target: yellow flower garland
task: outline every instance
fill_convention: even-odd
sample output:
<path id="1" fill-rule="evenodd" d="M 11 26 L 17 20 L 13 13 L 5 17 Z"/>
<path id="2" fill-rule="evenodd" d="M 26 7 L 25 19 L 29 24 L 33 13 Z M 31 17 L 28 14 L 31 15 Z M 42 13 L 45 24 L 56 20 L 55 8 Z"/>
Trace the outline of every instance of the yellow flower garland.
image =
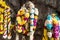
<path id="1" fill-rule="evenodd" d="M 22 28 L 18 30 L 18 29 L 16 30 L 20 33 L 23 32 L 23 35 L 24 34 L 26 30 L 24 32 L 22 30 L 23 26 L 22 25 L 26 24 L 27 20 L 24 20 L 24 18 L 29 18 L 29 13 L 26 13 L 25 9 L 21 9 L 23 10 L 19 10 L 17 15 L 16 19 L 19 25 L 20 25 L 22 26 L 18 26 Z"/>

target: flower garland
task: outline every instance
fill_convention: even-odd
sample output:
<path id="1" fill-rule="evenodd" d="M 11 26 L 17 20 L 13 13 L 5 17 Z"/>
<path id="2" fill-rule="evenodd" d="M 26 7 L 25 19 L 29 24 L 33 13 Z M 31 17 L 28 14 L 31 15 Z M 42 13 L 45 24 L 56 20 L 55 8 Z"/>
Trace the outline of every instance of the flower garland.
<path id="1" fill-rule="evenodd" d="M 52 14 L 47 16 L 47 19 L 49 19 L 45 21 L 45 25 L 48 30 L 49 30 L 48 33 L 48 37 L 51 38 L 52 36 L 53 35 L 55 39 L 57 39 L 58 40 L 59 36 L 59 17 L 55 15 L 57 14 L 54 13 Z M 53 32 L 52 33 L 52 31 L 53 31 Z"/>
<path id="2" fill-rule="evenodd" d="M 0 34 L 3 34 L 4 32 L 4 10 L 10 6 L 8 6 L 6 5 L 5 2 L 6 1 L 0 0 Z"/>
<path id="3" fill-rule="evenodd" d="M 33 3 L 29 1 L 28 3 L 29 5 L 28 4 L 29 8 L 27 9 L 26 7 L 22 7 L 18 12 L 16 20 L 17 20 L 17 24 L 18 24 L 16 28 L 16 29 L 18 33 L 22 33 L 28 35 L 26 33 L 29 29 L 26 29 L 26 27 L 30 27 L 30 32 L 31 32 L 30 39 L 30 40 L 34 40 L 33 39 L 34 30 L 36 29 L 38 17 L 38 9 L 34 7 L 34 4 Z M 30 26 L 29 24 L 30 22 Z M 24 26 L 25 24 L 25 28 Z"/>
<path id="4" fill-rule="evenodd" d="M 11 18 L 10 9 L 9 7 L 8 10 L 7 8 L 4 12 L 4 31 L 3 38 L 6 39 L 6 38 L 11 39 L 11 32 L 10 32 L 12 27 L 11 20 L 10 16 Z"/>
<path id="5" fill-rule="evenodd" d="M 4 32 L 3 21 L 3 13 L 0 12 L 0 34 L 3 34 Z"/>
<path id="6" fill-rule="evenodd" d="M 27 30 L 25 30 L 25 27 L 24 27 L 27 22 L 29 18 L 29 12 L 26 12 L 27 9 L 23 7 L 24 8 L 22 8 L 18 11 L 17 18 L 16 19 L 18 24 L 16 30 L 18 31 L 16 32 L 22 33 L 23 31 L 23 35 Z"/>
<path id="7" fill-rule="evenodd" d="M 35 37 L 33 36 L 35 31 L 34 30 L 36 29 L 38 17 L 38 13 L 39 13 L 37 8 L 35 8 L 35 5 L 31 2 L 29 2 L 30 6 L 29 4 L 30 10 L 30 29 L 31 35 L 30 36 L 30 40 L 35 40 L 33 38 Z"/>
<path id="8" fill-rule="evenodd" d="M 58 18 L 55 14 L 51 14 L 53 15 L 53 20 L 52 18 L 53 22 L 53 35 L 56 40 L 59 40 L 59 21 L 58 23 L 59 20 L 59 16 Z"/>
<path id="9" fill-rule="evenodd" d="M 52 26 L 53 28 L 52 21 L 52 17 L 53 16 L 49 15 L 48 14 L 47 19 L 45 22 L 45 25 L 48 31 L 47 36 L 48 34 L 48 40 L 50 40 L 52 36 Z"/>

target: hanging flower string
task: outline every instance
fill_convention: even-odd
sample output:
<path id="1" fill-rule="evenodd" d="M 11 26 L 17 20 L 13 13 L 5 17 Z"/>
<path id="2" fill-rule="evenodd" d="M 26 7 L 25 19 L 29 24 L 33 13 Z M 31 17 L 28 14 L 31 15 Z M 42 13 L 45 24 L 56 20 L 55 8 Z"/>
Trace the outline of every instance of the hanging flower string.
<path id="1" fill-rule="evenodd" d="M 55 40 L 59 40 L 59 24 L 58 20 L 59 22 L 59 17 L 55 15 L 57 14 L 52 14 L 53 16 L 53 20 L 52 18 L 53 22 L 53 35 L 55 39 Z"/>
<path id="2" fill-rule="evenodd" d="M 22 33 L 23 32 L 23 34 L 26 34 L 27 35 L 26 33 L 27 33 L 28 30 L 26 29 L 26 26 L 28 25 L 28 22 L 30 22 L 30 31 L 31 31 L 31 36 L 30 37 L 32 37 L 30 39 L 33 40 L 33 34 L 34 34 L 34 31 L 36 29 L 36 26 L 37 26 L 37 20 L 38 20 L 38 9 L 34 7 L 34 4 L 32 2 L 29 1 L 28 3 L 29 5 L 28 6 L 30 7 L 28 9 L 26 7 L 23 7 L 18 12 L 16 20 L 17 20 L 17 23 L 18 24 L 16 28 L 16 29 L 18 33 Z M 26 26 L 25 25 L 26 25 Z M 25 26 L 25 27 L 24 26 Z M 29 26 L 28 27 L 29 27 Z"/>
<path id="3" fill-rule="evenodd" d="M 10 20 L 11 22 L 10 17 L 10 9 L 9 7 L 6 11 L 5 9 L 4 16 L 4 31 L 3 38 L 6 39 L 6 38 L 11 39 L 11 31 L 10 33 L 11 29 L 10 26 L 11 28 L 11 24 Z"/>
<path id="4" fill-rule="evenodd" d="M 45 22 L 45 25 L 48 31 L 47 36 L 48 34 L 48 40 L 50 40 L 52 36 L 52 26 L 53 28 L 52 21 L 52 17 L 53 16 L 49 15 L 48 14 L 47 19 Z"/>
<path id="5" fill-rule="evenodd" d="M 30 29 L 31 35 L 30 36 L 30 40 L 35 40 L 33 38 L 35 37 L 33 36 L 35 31 L 34 30 L 36 29 L 38 17 L 38 9 L 34 7 L 36 6 L 31 2 L 29 2 L 30 6 L 29 4 L 30 10 Z"/>
<path id="6" fill-rule="evenodd" d="M 59 18 L 55 13 L 51 13 L 53 14 L 47 16 L 47 19 L 49 19 L 45 21 L 45 24 L 46 28 L 49 30 L 48 33 L 49 31 L 48 36 L 50 39 L 53 35 L 55 39 L 56 40 L 60 39 L 59 38 Z M 54 32 L 51 32 L 52 31 Z"/>
<path id="7" fill-rule="evenodd" d="M 3 34 L 4 33 L 3 22 L 3 14 L 4 13 L 0 12 L 0 34 Z"/>
<path id="8" fill-rule="evenodd" d="M 35 12 L 34 19 L 34 26 L 33 30 L 35 30 L 37 26 L 38 17 L 38 13 L 39 13 L 37 8 L 35 8 Z"/>
<path id="9" fill-rule="evenodd" d="M 18 28 L 17 26 L 17 32 L 22 33 L 23 31 L 23 35 L 26 31 L 26 30 L 23 25 L 25 25 L 27 22 L 29 18 L 29 13 L 25 11 L 28 10 L 24 7 L 22 8 L 18 11 L 18 12 L 16 20 L 17 20 L 18 26 L 17 24 Z M 18 21 L 18 19 L 19 19 L 19 20 Z"/>

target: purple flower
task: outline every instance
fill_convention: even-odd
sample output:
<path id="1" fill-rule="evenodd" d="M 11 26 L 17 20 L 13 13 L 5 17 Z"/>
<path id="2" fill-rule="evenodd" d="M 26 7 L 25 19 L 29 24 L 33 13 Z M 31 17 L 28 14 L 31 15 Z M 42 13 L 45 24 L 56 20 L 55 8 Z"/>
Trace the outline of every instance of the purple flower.
<path id="1" fill-rule="evenodd" d="M 22 28 L 23 32 L 25 30 L 23 26 Z"/>
<path id="2" fill-rule="evenodd" d="M 36 18 L 35 20 L 34 18 L 34 26 L 36 26 L 37 22 Z"/>
<path id="3" fill-rule="evenodd" d="M 29 19 L 25 17 L 24 20 L 28 20 Z"/>

